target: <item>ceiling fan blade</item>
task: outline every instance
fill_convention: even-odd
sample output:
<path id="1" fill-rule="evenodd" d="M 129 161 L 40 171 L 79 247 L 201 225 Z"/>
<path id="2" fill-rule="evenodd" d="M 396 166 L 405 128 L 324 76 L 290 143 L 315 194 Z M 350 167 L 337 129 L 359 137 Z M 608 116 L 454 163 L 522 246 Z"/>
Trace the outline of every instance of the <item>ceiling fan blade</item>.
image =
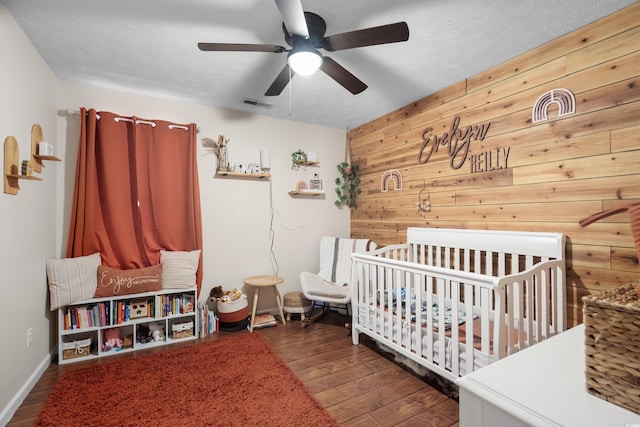
<path id="1" fill-rule="evenodd" d="M 227 51 L 250 52 L 266 52 L 279 53 L 284 52 L 287 50 L 283 46 L 264 44 L 252 44 L 230 43 L 198 43 L 198 48 L 203 51 Z"/>
<path id="2" fill-rule="evenodd" d="M 276 96 L 280 94 L 288 84 L 290 79 L 296 74 L 287 64 L 283 69 L 278 75 L 273 82 L 266 92 L 264 96 Z"/>
<path id="3" fill-rule="evenodd" d="M 406 22 L 399 22 L 390 24 L 328 36 L 323 39 L 322 46 L 326 51 L 334 51 L 375 45 L 407 41 L 409 37 L 409 29 Z"/>
<path id="4" fill-rule="evenodd" d="M 331 58 L 325 56 L 323 58 L 323 62 L 320 69 L 353 94 L 358 94 L 367 89 L 367 85 Z"/>
<path id="5" fill-rule="evenodd" d="M 301 2 L 300 0 L 274 0 L 281 14 L 286 28 L 290 34 L 299 36 L 305 38 L 309 38 L 309 33 Z"/>

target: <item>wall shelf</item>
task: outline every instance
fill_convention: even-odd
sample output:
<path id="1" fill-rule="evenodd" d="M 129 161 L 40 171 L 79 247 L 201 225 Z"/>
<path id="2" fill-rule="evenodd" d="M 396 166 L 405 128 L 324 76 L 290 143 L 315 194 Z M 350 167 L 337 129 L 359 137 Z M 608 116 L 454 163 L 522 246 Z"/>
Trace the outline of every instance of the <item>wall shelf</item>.
<path id="1" fill-rule="evenodd" d="M 296 164 L 302 166 L 319 167 L 320 163 L 316 161 L 297 161 Z"/>
<path id="2" fill-rule="evenodd" d="M 324 198 L 326 192 L 322 191 L 290 191 L 288 194 L 292 197 L 296 198 L 300 198 L 309 197 L 309 198 L 316 197 Z"/>
<path id="3" fill-rule="evenodd" d="M 61 161 L 61 159 L 60 159 L 55 156 L 42 155 L 36 154 L 32 154 L 33 158 L 38 160 L 57 161 Z"/>
<path id="4" fill-rule="evenodd" d="M 250 174 L 246 173 L 230 172 L 223 171 L 219 171 L 215 174 L 214 178 L 229 179 L 252 180 L 269 180 L 271 176 L 269 173 Z"/>
<path id="5" fill-rule="evenodd" d="M 4 193 L 8 194 L 17 195 L 20 190 L 18 180 L 22 179 L 27 180 L 41 181 L 42 179 L 36 176 L 20 174 L 19 149 L 17 141 L 12 135 L 5 138 L 4 151 Z M 43 134 L 41 126 L 37 123 L 32 126 L 31 135 L 31 150 L 29 162 L 32 172 L 41 173 L 44 161 L 61 161 L 61 159 L 51 155 L 38 155 L 39 145 L 43 139 Z"/>
<path id="6" fill-rule="evenodd" d="M 36 123 L 32 126 L 31 135 L 31 161 L 34 173 L 35 172 L 41 173 L 43 165 L 43 161 L 60 161 L 62 160 L 54 156 L 44 155 L 39 155 L 39 145 L 43 140 L 43 133 L 42 129 L 40 125 Z"/>
<path id="7" fill-rule="evenodd" d="M 17 195 L 20 189 L 18 181 L 19 179 L 28 180 L 41 180 L 41 178 L 31 175 L 20 175 L 19 158 L 19 150 L 17 140 L 12 135 L 5 138 L 4 149 L 4 193 L 8 194 Z"/>

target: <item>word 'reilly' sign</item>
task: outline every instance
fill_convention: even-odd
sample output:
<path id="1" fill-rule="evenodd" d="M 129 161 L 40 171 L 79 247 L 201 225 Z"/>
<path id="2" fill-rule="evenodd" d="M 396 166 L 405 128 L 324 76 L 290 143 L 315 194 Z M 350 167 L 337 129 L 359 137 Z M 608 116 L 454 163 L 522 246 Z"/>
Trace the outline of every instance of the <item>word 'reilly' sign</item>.
<path id="1" fill-rule="evenodd" d="M 508 160 L 510 147 L 496 149 L 479 153 L 470 154 L 471 141 L 483 141 L 490 127 L 490 123 L 484 123 L 477 125 L 472 125 L 460 129 L 460 116 L 455 116 L 451 123 L 450 130 L 439 136 L 433 134 L 433 128 L 429 127 L 424 130 L 422 136 L 423 143 L 418 154 L 419 162 L 425 164 L 429 161 L 433 153 L 447 146 L 447 152 L 450 158 L 451 169 L 460 169 L 468 158 L 470 165 L 470 173 L 477 173 L 508 168 Z"/>

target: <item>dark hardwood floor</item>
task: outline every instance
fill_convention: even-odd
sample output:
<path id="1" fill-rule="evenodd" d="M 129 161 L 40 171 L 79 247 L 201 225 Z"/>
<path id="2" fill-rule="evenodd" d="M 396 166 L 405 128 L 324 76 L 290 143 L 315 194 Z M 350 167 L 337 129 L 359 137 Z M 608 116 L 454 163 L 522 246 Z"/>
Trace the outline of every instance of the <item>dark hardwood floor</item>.
<path id="1" fill-rule="evenodd" d="M 414 426 L 441 427 L 458 426 L 458 403 L 408 371 L 372 349 L 363 336 L 361 345 L 353 346 L 351 342 L 350 330 L 343 326 L 344 317 L 331 313 L 319 322 L 302 329 L 300 320 L 293 320 L 285 325 L 253 331 L 262 335 L 337 421 L 342 426 Z M 13 427 L 32 425 L 57 381 L 68 370 L 108 362 L 118 358 L 135 357 L 136 351 L 97 360 L 60 366 L 56 363 L 51 364 L 7 425 Z M 231 334 L 244 334 L 248 331 L 231 333 L 223 332 L 210 336 L 207 340 Z M 143 351 L 166 351 L 178 344 Z"/>

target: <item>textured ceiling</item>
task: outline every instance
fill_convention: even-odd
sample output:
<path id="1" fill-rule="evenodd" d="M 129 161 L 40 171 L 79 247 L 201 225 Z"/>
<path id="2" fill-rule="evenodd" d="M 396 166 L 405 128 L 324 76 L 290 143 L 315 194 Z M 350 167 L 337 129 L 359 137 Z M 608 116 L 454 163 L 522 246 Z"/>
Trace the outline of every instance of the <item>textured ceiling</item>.
<path id="1" fill-rule="evenodd" d="M 4 4 L 59 79 L 183 99 L 208 105 L 344 129 L 358 126 L 507 60 L 631 4 L 636 0 L 393 0 L 301 0 L 304 10 L 319 14 L 327 21 L 327 35 L 400 21 L 408 22 L 410 36 L 407 42 L 322 53 L 338 62 L 370 86 L 360 95 L 353 95 L 320 71 L 310 77 L 296 76 L 279 97 L 265 97 L 264 93 L 286 62 L 286 54 L 247 52 L 202 52 L 197 47 L 197 42 L 258 43 L 285 45 L 280 15 L 274 1 L 267 0 L 3 0 Z M 272 105 L 265 107 L 243 104 L 243 97 Z"/>

